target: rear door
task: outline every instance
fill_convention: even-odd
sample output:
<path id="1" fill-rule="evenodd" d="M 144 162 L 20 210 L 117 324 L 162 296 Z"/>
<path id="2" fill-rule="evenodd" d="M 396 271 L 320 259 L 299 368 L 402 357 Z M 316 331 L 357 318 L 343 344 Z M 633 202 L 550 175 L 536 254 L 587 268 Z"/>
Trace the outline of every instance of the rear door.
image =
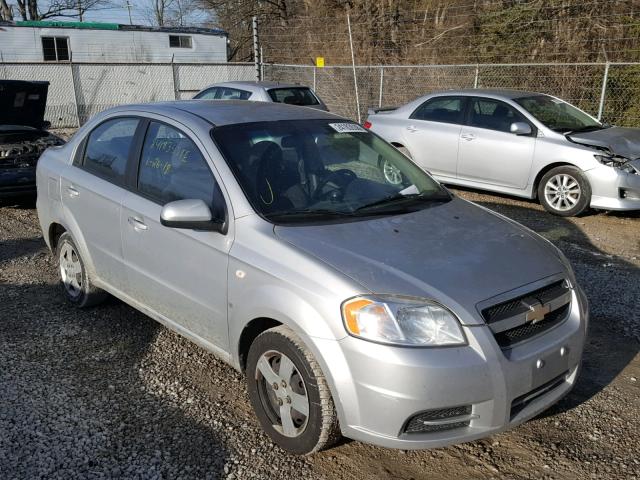
<path id="1" fill-rule="evenodd" d="M 132 117 L 119 117 L 104 121 L 91 132 L 80 146 L 73 164 L 66 168 L 61 178 L 62 202 L 69 213 L 72 222 L 76 223 L 82 235 L 99 279 L 118 290 L 126 290 L 126 276 L 122 248 L 120 226 L 121 203 L 127 193 L 124 187 L 127 165 L 134 149 L 134 139 L 141 123 L 140 119 Z"/>
<path id="2" fill-rule="evenodd" d="M 458 166 L 458 179 L 504 187 L 524 189 L 528 181 L 534 153 L 536 138 L 535 127 L 513 107 L 504 102 L 495 99 L 475 97 L 471 100 L 468 116 L 468 124 L 463 127 L 460 136 L 460 146 Z M 531 135 L 518 135 L 511 133 L 510 128 L 514 122 L 526 122 L 532 127 Z"/>
<path id="3" fill-rule="evenodd" d="M 187 134 L 188 130 L 182 126 L 151 120 L 148 125 L 142 146 L 138 170 L 129 192 L 124 199 L 121 223 L 125 259 L 127 266 L 130 295 L 146 307 L 183 329 L 223 349 L 228 350 L 227 305 L 227 275 L 228 253 L 232 243 L 232 224 L 227 234 L 166 227 L 160 223 L 160 215 L 163 205 L 174 200 L 187 199 L 201 199 L 213 208 L 224 208 L 225 201 L 218 183 L 195 136 Z"/>
<path id="4" fill-rule="evenodd" d="M 408 148 L 414 160 L 421 166 L 437 177 L 446 182 L 446 178 L 455 178 L 456 174 L 458 154 L 458 145 L 467 103 L 467 97 L 461 96 L 439 96 L 427 100 L 414 111 L 406 122 L 404 137 Z"/>

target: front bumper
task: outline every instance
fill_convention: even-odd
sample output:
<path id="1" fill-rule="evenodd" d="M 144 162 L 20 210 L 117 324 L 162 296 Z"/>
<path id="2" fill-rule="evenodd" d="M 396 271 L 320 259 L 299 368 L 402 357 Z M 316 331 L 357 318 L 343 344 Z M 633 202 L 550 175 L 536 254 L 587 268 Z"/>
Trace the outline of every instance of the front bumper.
<path id="1" fill-rule="evenodd" d="M 585 171 L 592 189 L 591 207 L 600 209 L 611 210 L 635 210 L 640 209 L 640 174 L 628 173 L 614 167 L 604 165 Z M 640 163 L 637 159 L 636 162 Z"/>
<path id="2" fill-rule="evenodd" d="M 507 351 L 501 350 L 487 326 L 464 327 L 470 344 L 464 347 L 446 348 L 399 348 L 380 345 L 350 337 L 337 341 L 320 341 L 315 344 L 325 361 L 336 399 L 343 434 L 349 438 L 387 447 L 406 449 L 418 449 L 438 447 L 474 440 L 508 429 L 525 421 L 551 406 L 570 391 L 578 375 L 588 320 L 587 303 L 577 287 L 573 292 L 572 308 L 567 319 L 558 326 Z M 469 405 L 471 413 L 468 425 L 453 429 L 423 433 L 405 433 L 407 421 L 421 412 Z M 515 402 L 534 392 L 543 392 L 517 408 Z M 540 359 L 546 364 L 542 369 L 535 366 Z M 561 358 L 559 353 L 562 348 L 566 354 Z"/>
<path id="3" fill-rule="evenodd" d="M 10 168 L 4 167 L 0 168 L 0 197 L 6 197 L 36 194 L 35 166 L 29 166 L 27 167 L 20 167 Z"/>

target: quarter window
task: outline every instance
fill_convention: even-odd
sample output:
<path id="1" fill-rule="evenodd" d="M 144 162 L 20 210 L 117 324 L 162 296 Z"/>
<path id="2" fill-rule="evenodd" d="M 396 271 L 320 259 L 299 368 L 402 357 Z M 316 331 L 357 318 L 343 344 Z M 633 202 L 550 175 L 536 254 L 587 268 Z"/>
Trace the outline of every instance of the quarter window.
<path id="1" fill-rule="evenodd" d="M 463 123 L 464 113 L 466 103 L 464 98 L 458 97 L 439 97 L 428 100 L 424 103 L 412 114 L 411 118 L 421 120 L 433 121 L 438 122 L 459 124 Z"/>
<path id="2" fill-rule="evenodd" d="M 127 162 L 139 120 L 134 118 L 119 118 L 104 122 L 92 131 L 88 138 L 83 161 L 84 168 L 115 183 L 123 183 L 126 169 Z"/>
<path id="3" fill-rule="evenodd" d="M 192 40 L 191 36 L 175 35 L 169 35 L 169 44 L 170 48 L 192 48 Z"/>
<path id="4" fill-rule="evenodd" d="M 178 130 L 168 125 L 155 122 L 150 122 L 142 151 L 138 177 L 138 191 L 163 205 L 172 201 L 184 199 L 200 199 L 211 206 L 221 204 L 213 198 L 220 195 L 220 191 L 206 162 L 199 150 L 191 139 Z"/>
<path id="5" fill-rule="evenodd" d="M 502 102 L 496 100 L 480 98 L 474 98 L 472 101 L 469 123 L 472 126 L 506 132 L 510 132 L 511 124 L 515 122 L 526 122 L 523 116 L 510 106 Z"/>
<path id="6" fill-rule="evenodd" d="M 68 44 L 68 37 L 42 37 L 43 60 L 56 62 L 69 61 L 70 59 Z"/>

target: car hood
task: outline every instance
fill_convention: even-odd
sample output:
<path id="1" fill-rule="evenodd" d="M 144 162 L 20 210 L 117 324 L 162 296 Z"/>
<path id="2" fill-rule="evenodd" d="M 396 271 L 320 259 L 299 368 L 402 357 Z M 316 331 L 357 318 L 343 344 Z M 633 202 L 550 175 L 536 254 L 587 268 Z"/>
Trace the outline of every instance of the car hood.
<path id="1" fill-rule="evenodd" d="M 457 312 L 475 312 L 479 302 L 527 284 L 566 271 L 560 260 L 548 243 L 528 230 L 464 200 L 455 198 L 444 204 L 437 204 L 417 212 L 368 220 L 327 225 L 299 226 L 275 226 L 275 232 L 278 237 L 325 262 L 362 285 L 369 293 L 405 295 L 435 299 Z M 483 323 L 478 314 L 458 314 L 465 324 Z"/>
<path id="2" fill-rule="evenodd" d="M 38 129 L 43 128 L 45 124 L 44 117 L 48 90 L 49 82 L 37 81 L 0 80 L 0 125 L 15 126 L 26 126 Z"/>
<path id="3" fill-rule="evenodd" d="M 585 145 L 599 147 L 608 149 L 614 154 L 633 159 L 640 157 L 640 129 L 636 128 L 616 127 L 612 127 L 590 132 L 568 134 L 568 136 L 571 141 Z"/>

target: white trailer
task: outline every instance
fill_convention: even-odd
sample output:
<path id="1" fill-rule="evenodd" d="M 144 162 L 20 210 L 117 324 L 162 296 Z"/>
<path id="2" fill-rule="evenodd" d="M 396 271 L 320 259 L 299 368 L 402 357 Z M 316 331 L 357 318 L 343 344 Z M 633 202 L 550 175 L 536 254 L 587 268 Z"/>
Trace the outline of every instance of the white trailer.
<path id="1" fill-rule="evenodd" d="M 227 63 L 227 32 L 217 29 L 164 27 L 160 28 L 108 23 L 88 22 L 20 21 L 18 22 L 0 22 L 0 62 L 45 62 L 58 63 L 62 62 L 103 63 Z"/>

